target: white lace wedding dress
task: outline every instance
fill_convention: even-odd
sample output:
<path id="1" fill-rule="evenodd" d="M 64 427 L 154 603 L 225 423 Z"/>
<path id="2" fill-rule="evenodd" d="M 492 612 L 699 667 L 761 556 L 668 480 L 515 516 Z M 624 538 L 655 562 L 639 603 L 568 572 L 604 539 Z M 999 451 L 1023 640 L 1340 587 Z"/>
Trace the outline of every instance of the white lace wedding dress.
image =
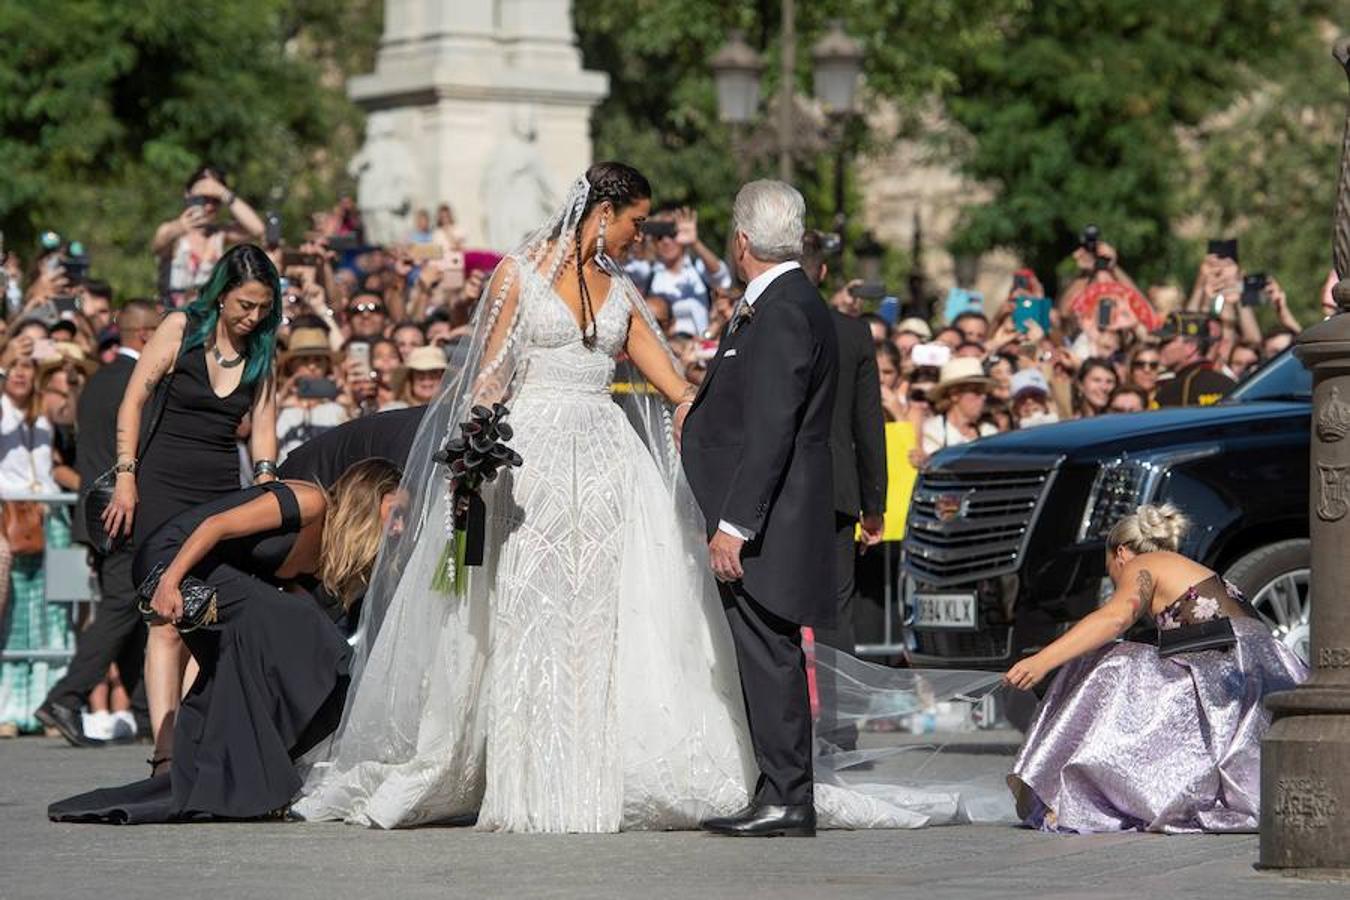
<path id="1" fill-rule="evenodd" d="M 546 300 L 523 306 L 518 351 L 524 369 L 511 405 L 512 444 L 526 462 L 484 492 L 490 513 L 486 560 L 472 575 L 466 598 L 449 598 L 428 588 L 440 545 L 435 528 L 414 549 L 349 708 L 344 747 L 333 762 L 313 773 L 295 812 L 306 819 L 336 819 L 388 828 L 476 815 L 479 830 L 585 832 L 696 827 L 701 819 L 741 809 L 755 774 L 729 632 L 707 564 L 701 522 L 683 521 L 646 446 L 610 393 L 616 355 L 625 344 L 632 307 L 616 281 L 596 313 L 597 347 L 587 350 L 573 313 L 545 283 Z M 952 793 L 889 789 L 880 795 L 819 784 L 816 797 L 823 824 L 847 827 L 911 827 L 954 818 L 957 800 Z M 399 661 L 405 657 L 436 660 L 427 671 L 411 671 Z M 526 278 L 544 279 L 527 266 Z"/>

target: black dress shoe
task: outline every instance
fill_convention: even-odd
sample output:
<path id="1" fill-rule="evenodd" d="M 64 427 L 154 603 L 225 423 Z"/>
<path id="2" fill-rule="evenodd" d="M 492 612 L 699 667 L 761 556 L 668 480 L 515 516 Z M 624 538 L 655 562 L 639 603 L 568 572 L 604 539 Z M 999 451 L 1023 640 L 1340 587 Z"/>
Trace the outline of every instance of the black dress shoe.
<path id="1" fill-rule="evenodd" d="M 730 836 L 763 837 L 780 836 L 815 837 L 816 819 L 814 806 L 809 804 L 786 806 L 753 803 L 740 813 L 733 816 L 711 819 L 702 823 L 702 827 L 711 833 Z"/>
<path id="2" fill-rule="evenodd" d="M 93 747 L 102 746 L 106 742 L 84 735 L 81 716 L 78 712 L 52 702 L 45 702 L 35 712 L 35 718 L 45 726 L 56 729 L 73 747 Z"/>

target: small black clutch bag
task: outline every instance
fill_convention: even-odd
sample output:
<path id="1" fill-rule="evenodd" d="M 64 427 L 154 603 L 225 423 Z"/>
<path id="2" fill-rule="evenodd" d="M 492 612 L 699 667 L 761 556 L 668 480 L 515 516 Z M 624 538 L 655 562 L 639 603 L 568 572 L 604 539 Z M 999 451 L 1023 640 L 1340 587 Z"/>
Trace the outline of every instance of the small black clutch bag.
<path id="1" fill-rule="evenodd" d="M 107 556 L 121 547 L 127 540 L 126 532 L 115 538 L 109 536 L 103 524 L 103 513 L 112 501 L 117 477 L 112 469 L 94 480 L 85 494 L 84 503 L 84 512 L 86 531 L 90 545 L 100 555 Z"/>
<path id="2" fill-rule="evenodd" d="M 179 587 L 183 600 L 183 614 L 176 626 L 181 633 L 188 633 L 216 622 L 218 618 L 217 597 L 216 589 L 204 581 L 188 575 L 180 583 Z M 163 622 L 150 605 L 167 565 L 162 562 L 156 565 L 138 588 L 138 610 L 148 624 Z"/>
<path id="3" fill-rule="evenodd" d="M 1225 617 L 1158 631 L 1157 651 L 1159 656 L 1164 658 L 1183 653 L 1210 650 L 1227 650 L 1236 645 L 1237 639 L 1230 619 Z"/>

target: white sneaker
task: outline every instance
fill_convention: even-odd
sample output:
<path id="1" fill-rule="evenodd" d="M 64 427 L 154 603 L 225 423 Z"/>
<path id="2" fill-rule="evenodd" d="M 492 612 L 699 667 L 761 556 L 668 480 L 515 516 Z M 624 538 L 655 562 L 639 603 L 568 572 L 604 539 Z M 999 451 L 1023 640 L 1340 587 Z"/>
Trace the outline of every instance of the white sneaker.
<path id="1" fill-rule="evenodd" d="M 111 713 L 111 739 L 121 741 L 128 741 L 134 739 L 137 735 L 137 728 L 134 716 L 130 710 L 124 710 Z"/>
<path id="2" fill-rule="evenodd" d="M 96 712 L 82 712 L 83 731 L 87 737 L 99 740 L 111 740 L 113 733 L 113 718 L 111 713 L 107 711 L 100 711 Z"/>

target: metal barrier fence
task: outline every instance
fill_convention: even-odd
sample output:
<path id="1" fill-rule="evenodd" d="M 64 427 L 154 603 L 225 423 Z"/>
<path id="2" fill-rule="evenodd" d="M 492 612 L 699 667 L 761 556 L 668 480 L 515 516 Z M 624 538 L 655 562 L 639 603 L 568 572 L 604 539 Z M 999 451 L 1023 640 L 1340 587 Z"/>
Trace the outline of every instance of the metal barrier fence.
<path id="1" fill-rule="evenodd" d="M 99 599 L 97 579 L 89 563 L 88 549 L 79 543 L 66 547 L 45 547 L 43 553 L 44 596 L 47 604 L 68 604 L 70 627 L 76 629 L 80 618 L 81 604 L 90 604 L 91 611 Z M 0 662 L 41 662 L 68 663 L 74 655 L 74 650 L 4 650 L 2 642 L 5 635 L 0 632 Z M 48 506 L 50 510 L 73 509 L 77 500 L 76 493 L 41 494 L 19 493 L 7 493 L 2 500 L 17 502 L 37 502 Z M 48 643 L 48 619 L 44 616 L 42 622 L 44 644 Z"/>

